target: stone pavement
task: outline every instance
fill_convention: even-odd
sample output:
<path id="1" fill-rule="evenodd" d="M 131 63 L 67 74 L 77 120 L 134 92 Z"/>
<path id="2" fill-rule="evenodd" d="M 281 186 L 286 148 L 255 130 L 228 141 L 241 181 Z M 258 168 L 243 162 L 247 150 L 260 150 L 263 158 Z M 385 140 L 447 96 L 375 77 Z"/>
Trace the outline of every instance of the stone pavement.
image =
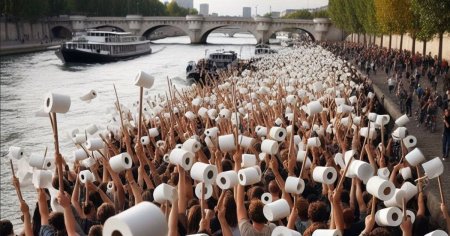
<path id="1" fill-rule="evenodd" d="M 422 152 L 428 160 L 438 157 L 442 157 L 442 144 L 443 122 L 442 120 L 443 112 L 440 108 L 437 115 L 437 124 L 436 131 L 432 133 L 422 125 L 421 127 L 417 127 L 418 123 L 415 119 L 414 112 L 418 109 L 419 103 L 416 95 L 414 95 L 412 110 L 413 114 L 410 118 L 410 122 L 406 125 L 409 133 L 417 138 L 417 146 Z M 384 96 L 384 104 L 385 109 L 391 116 L 394 120 L 403 115 L 400 111 L 399 100 L 394 93 L 389 94 L 387 83 L 387 77 L 385 71 L 378 70 L 376 76 L 371 73 L 370 77 L 373 82 L 375 92 L 380 102 L 383 100 L 379 99 Z M 438 178 L 429 180 L 429 185 L 425 188 L 427 203 L 427 208 L 429 209 L 433 223 L 437 223 L 441 227 L 445 229 L 446 228 L 446 224 L 441 212 L 440 207 L 441 200 L 438 185 Z M 450 170 L 450 162 L 448 159 L 442 163 L 444 163 L 444 173 L 441 177 L 445 201 L 446 203 L 450 203 L 450 176 L 446 176 L 446 171 Z M 423 88 L 431 87 L 427 79 L 422 77 L 420 83 Z M 443 82 L 438 83 L 437 91 L 442 95 Z"/>

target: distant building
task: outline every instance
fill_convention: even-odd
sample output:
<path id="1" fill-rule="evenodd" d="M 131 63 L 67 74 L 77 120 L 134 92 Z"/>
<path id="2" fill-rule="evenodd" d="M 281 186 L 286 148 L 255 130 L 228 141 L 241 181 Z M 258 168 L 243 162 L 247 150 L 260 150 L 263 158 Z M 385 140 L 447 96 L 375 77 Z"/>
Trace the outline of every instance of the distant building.
<path id="1" fill-rule="evenodd" d="M 211 16 L 216 17 L 218 17 L 218 13 L 212 13 Z"/>
<path id="2" fill-rule="evenodd" d="M 251 18 L 251 7 L 243 7 L 243 15 L 241 15 L 245 18 Z"/>
<path id="3" fill-rule="evenodd" d="M 274 11 L 271 12 L 271 17 L 274 18 L 280 18 L 280 12 Z"/>
<path id="4" fill-rule="evenodd" d="M 172 0 L 174 1 L 181 7 L 189 9 L 192 9 L 193 7 L 193 0 Z"/>
<path id="5" fill-rule="evenodd" d="M 209 15 L 209 4 L 205 3 L 201 3 L 203 4 L 200 4 L 200 10 L 199 14 L 206 16 Z"/>
<path id="6" fill-rule="evenodd" d="M 299 10 L 297 9 L 287 9 L 285 10 L 280 13 L 280 17 L 283 17 L 290 14 L 295 12 Z"/>

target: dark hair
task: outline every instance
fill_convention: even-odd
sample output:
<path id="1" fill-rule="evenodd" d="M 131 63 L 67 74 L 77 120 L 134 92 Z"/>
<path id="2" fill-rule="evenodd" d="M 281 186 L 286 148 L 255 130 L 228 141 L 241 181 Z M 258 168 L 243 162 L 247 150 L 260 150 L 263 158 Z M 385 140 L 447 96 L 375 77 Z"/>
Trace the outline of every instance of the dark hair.
<path id="1" fill-rule="evenodd" d="M 376 228 L 369 233 L 369 236 L 391 236 L 391 233 L 388 228 L 382 227 L 378 227 Z"/>
<path id="2" fill-rule="evenodd" d="M 87 204 L 83 204 L 82 207 L 83 213 L 86 215 L 92 214 L 90 213 L 95 210 L 93 203 L 90 200 Z"/>
<path id="3" fill-rule="evenodd" d="M 304 221 L 308 219 L 308 210 L 309 204 L 307 200 L 302 197 L 298 197 L 300 198 L 297 198 L 296 205 L 298 211 L 298 215 L 301 220 Z"/>
<path id="4" fill-rule="evenodd" d="M 88 236 L 102 236 L 102 234 L 103 226 L 101 225 L 96 225 L 92 226 L 89 230 Z"/>
<path id="5" fill-rule="evenodd" d="M 256 199 L 261 199 L 262 194 L 264 194 L 264 189 L 261 187 L 259 186 L 255 186 L 253 187 L 249 190 L 250 196 L 250 198 L 251 200 Z"/>
<path id="6" fill-rule="evenodd" d="M 234 227 L 237 226 L 238 222 L 237 215 L 237 209 L 235 200 L 232 194 L 226 194 L 224 201 L 225 208 L 226 210 L 225 214 L 225 218 L 227 222 L 230 227 Z"/>
<path id="7" fill-rule="evenodd" d="M 354 212 L 351 208 L 347 208 L 343 210 L 343 219 L 346 227 L 350 227 L 354 222 L 354 217 L 355 219 Z"/>
<path id="8" fill-rule="evenodd" d="M 326 223 L 320 222 L 315 222 L 311 224 L 304 232 L 303 236 L 312 236 L 312 233 L 318 229 L 328 229 L 328 225 Z"/>
<path id="9" fill-rule="evenodd" d="M 153 202 L 154 200 L 153 193 L 153 189 L 147 189 L 142 193 L 142 197 L 143 201 Z"/>
<path id="10" fill-rule="evenodd" d="M 227 159 L 223 159 L 221 163 L 222 164 L 222 168 L 224 172 L 226 171 L 233 170 L 233 165 L 231 161 Z"/>
<path id="11" fill-rule="evenodd" d="M 308 218 L 313 222 L 327 222 L 329 218 L 329 212 L 327 211 L 327 207 L 325 203 L 321 201 L 317 201 L 310 204 L 308 210 Z"/>
<path id="12" fill-rule="evenodd" d="M 64 234 L 65 231 L 66 233 L 66 229 L 64 221 L 64 217 L 63 213 L 59 212 L 51 212 L 49 216 L 49 222 L 48 220 L 49 225 L 53 227 L 58 234 Z"/>
<path id="13" fill-rule="evenodd" d="M 260 223 L 266 223 L 267 221 L 267 220 L 264 215 L 263 212 L 264 205 L 261 200 L 257 199 L 256 200 L 252 200 L 250 203 L 248 211 L 249 215 L 249 217 L 253 222 Z"/>
<path id="14" fill-rule="evenodd" d="M 279 186 L 278 185 L 275 180 L 272 180 L 268 185 L 268 191 L 272 194 L 277 194 L 275 195 L 279 196 L 280 190 Z"/>
<path id="15" fill-rule="evenodd" d="M 103 225 L 108 218 L 114 216 L 116 212 L 115 211 L 115 206 L 109 203 L 104 203 L 98 208 L 97 215 L 97 220 Z"/>
<path id="16" fill-rule="evenodd" d="M 5 235 L 5 236 L 9 235 L 14 234 L 13 226 L 11 222 L 12 221 L 6 220 L 0 220 L 0 235 Z"/>
<path id="17" fill-rule="evenodd" d="M 201 207 L 198 205 L 194 205 L 189 209 L 187 221 L 188 228 L 187 231 L 188 234 L 193 234 L 198 232 L 200 220 L 201 220 Z"/>

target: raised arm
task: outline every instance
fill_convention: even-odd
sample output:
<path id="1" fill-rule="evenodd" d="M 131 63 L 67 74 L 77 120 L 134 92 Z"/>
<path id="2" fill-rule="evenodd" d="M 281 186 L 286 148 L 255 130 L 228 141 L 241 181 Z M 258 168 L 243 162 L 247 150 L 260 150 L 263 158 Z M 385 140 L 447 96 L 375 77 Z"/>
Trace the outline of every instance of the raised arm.
<path id="1" fill-rule="evenodd" d="M 32 224 L 31 223 L 31 218 L 28 205 L 27 204 L 24 200 L 21 200 L 20 203 L 20 208 L 22 213 L 24 217 L 24 230 L 25 236 L 33 236 Z"/>
<path id="2" fill-rule="evenodd" d="M 221 226 L 222 235 L 225 236 L 232 236 L 232 232 L 228 223 L 225 216 L 226 212 L 225 204 L 224 203 L 225 195 L 227 194 L 226 191 L 222 191 L 222 192 L 219 198 L 218 205 L 218 219 Z"/>
<path id="3" fill-rule="evenodd" d="M 236 199 L 237 213 L 238 222 L 245 219 L 248 219 L 247 211 L 245 207 L 244 200 L 244 186 L 238 184 L 237 187 Z M 233 158 L 235 162 L 235 166 L 234 167 L 236 172 L 240 171 L 241 165 L 241 154 L 239 151 L 234 154 Z"/>
<path id="4" fill-rule="evenodd" d="M 41 221 L 41 225 L 48 225 L 49 214 L 48 203 L 47 205 L 46 195 L 44 189 L 37 189 L 38 191 L 38 202 L 39 210 Z"/>
<path id="5" fill-rule="evenodd" d="M 65 192 L 63 195 L 59 190 L 57 198 L 59 203 L 64 209 L 64 220 L 65 226 L 68 236 L 77 236 L 78 234 L 76 231 L 76 223 L 71 207 L 69 195 Z"/>
<path id="6" fill-rule="evenodd" d="M 79 218 L 85 219 L 86 217 L 80 205 L 79 199 L 80 191 L 80 184 L 78 176 L 77 176 L 73 190 L 71 198 L 71 202 L 77 212 L 77 214 L 81 217 Z"/>

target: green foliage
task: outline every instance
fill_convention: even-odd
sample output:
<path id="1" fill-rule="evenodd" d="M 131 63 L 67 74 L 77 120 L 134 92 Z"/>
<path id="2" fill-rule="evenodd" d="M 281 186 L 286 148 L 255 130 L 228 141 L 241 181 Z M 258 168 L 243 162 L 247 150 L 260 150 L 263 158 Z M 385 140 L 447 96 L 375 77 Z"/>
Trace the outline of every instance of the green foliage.
<path id="1" fill-rule="evenodd" d="M 283 17 L 283 18 L 288 19 L 312 19 L 314 18 L 312 14 L 307 10 L 299 10 L 297 11 L 296 11 Z"/>
<path id="2" fill-rule="evenodd" d="M 327 10 L 319 10 L 321 11 L 317 11 L 312 14 L 313 16 L 313 18 L 329 18 L 329 14 Z"/>
<path id="3" fill-rule="evenodd" d="M 329 0 L 329 4 L 328 11 L 332 21 L 339 27 L 349 32 L 363 33 L 365 29 L 364 29 L 363 25 L 358 16 L 357 11 L 359 9 L 357 6 L 360 1 L 367 1 L 365 0 Z"/>
<path id="4" fill-rule="evenodd" d="M 442 33 L 450 31 L 450 1 L 446 0 L 412 0 L 412 9 L 420 18 L 420 25 L 422 29 L 420 35 L 423 36 L 429 34 Z"/>

